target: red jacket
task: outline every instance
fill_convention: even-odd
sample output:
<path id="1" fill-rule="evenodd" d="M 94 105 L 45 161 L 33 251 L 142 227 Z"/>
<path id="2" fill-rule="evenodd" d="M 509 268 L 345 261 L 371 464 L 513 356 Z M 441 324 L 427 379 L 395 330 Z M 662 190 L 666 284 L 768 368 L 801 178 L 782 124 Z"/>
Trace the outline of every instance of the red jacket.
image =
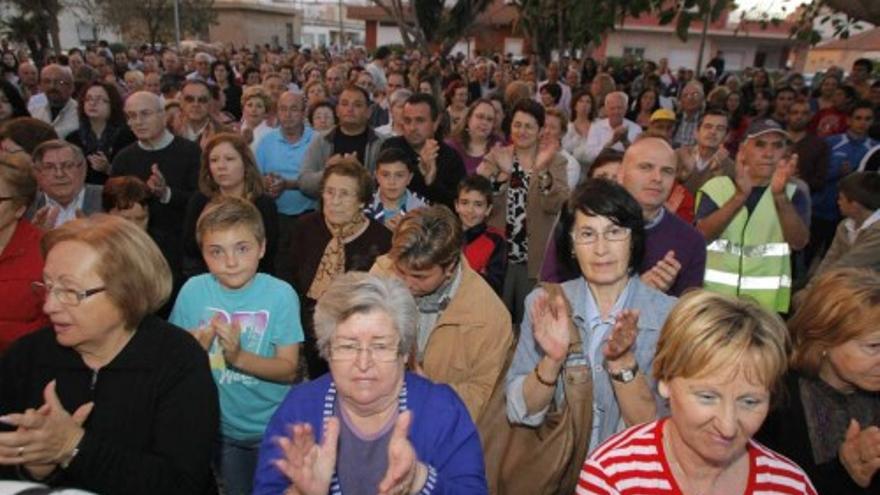
<path id="1" fill-rule="evenodd" d="M 43 233 L 23 218 L 18 223 L 11 239 L 0 255 L 0 353 L 4 352 L 14 340 L 25 334 L 47 325 L 49 322 L 42 310 L 42 303 L 31 289 L 31 282 L 42 280 L 43 260 L 40 249 L 40 241 Z"/>

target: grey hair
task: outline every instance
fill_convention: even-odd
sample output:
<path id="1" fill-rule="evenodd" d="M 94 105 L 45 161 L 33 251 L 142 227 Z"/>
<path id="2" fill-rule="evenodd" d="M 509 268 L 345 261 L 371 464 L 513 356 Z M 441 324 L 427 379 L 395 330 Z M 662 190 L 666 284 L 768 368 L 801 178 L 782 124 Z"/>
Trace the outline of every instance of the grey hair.
<path id="1" fill-rule="evenodd" d="M 405 103 L 408 98 L 413 94 L 410 90 L 403 88 L 395 90 L 390 96 L 389 99 L 389 106 L 392 107 Z"/>
<path id="2" fill-rule="evenodd" d="M 408 353 L 414 345 L 417 335 L 418 311 L 413 297 L 405 285 L 397 279 L 372 275 L 365 272 L 348 272 L 337 277 L 317 302 L 314 317 L 314 326 L 319 354 L 329 361 L 329 349 L 331 340 L 335 335 L 338 325 L 355 314 L 364 314 L 376 311 L 383 311 L 390 317 L 400 338 L 399 351 L 401 355 Z"/>
<path id="3" fill-rule="evenodd" d="M 623 106 L 628 109 L 629 103 L 629 97 L 626 92 L 620 91 L 612 91 L 605 96 L 605 103 L 607 103 L 610 98 L 620 98 L 623 102 Z"/>
<path id="4" fill-rule="evenodd" d="M 34 164 L 38 166 L 42 166 L 42 161 L 44 156 L 47 152 L 62 149 L 70 149 L 74 155 L 74 160 L 79 164 L 85 164 L 85 158 L 81 149 L 77 146 L 65 140 L 59 139 L 53 139 L 42 143 L 35 148 L 33 152 L 32 157 Z"/>

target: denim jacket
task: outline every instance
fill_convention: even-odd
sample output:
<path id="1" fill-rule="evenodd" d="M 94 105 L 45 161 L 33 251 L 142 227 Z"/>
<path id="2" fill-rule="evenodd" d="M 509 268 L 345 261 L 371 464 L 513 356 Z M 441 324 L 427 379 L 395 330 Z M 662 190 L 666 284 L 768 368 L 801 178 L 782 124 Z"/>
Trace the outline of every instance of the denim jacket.
<path id="1" fill-rule="evenodd" d="M 580 332 L 587 361 L 592 368 L 593 388 L 593 431 L 590 442 L 590 451 L 621 429 L 621 413 L 615 397 L 610 377 L 605 369 L 602 354 L 602 344 L 609 334 L 617 315 L 624 309 L 639 309 L 638 332 L 634 352 L 641 373 L 646 377 L 653 392 L 658 409 L 658 417 L 664 417 L 667 406 L 658 394 L 656 384 L 650 375 L 657 342 L 661 327 L 677 299 L 644 285 L 636 275 L 629 280 L 607 319 L 602 322 L 596 304 L 586 282 L 582 277 L 563 283 L 562 287 L 571 305 L 574 322 Z M 523 392 L 523 384 L 526 377 L 534 370 L 544 353 L 534 339 L 530 318 L 523 321 L 517 348 L 506 378 L 507 414 L 511 422 L 537 427 L 543 422 L 550 406 L 528 416 Z M 557 380 L 555 395 L 556 404 L 560 405 L 565 397 L 561 380 Z M 529 309 L 541 288 L 537 288 L 526 298 L 525 307 Z"/>

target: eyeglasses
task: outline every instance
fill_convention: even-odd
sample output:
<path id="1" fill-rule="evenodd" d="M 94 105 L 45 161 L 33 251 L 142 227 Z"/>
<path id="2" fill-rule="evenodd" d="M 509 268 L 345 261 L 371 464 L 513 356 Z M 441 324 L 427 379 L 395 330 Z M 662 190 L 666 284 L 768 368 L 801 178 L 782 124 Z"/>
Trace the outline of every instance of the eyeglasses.
<path id="1" fill-rule="evenodd" d="M 341 189 L 325 188 L 322 193 L 323 197 L 329 200 L 337 199 L 341 202 L 347 202 L 355 199 L 355 193 L 351 191 L 345 189 Z"/>
<path id="2" fill-rule="evenodd" d="M 197 97 L 192 95 L 184 95 L 183 100 L 187 103 L 192 103 L 197 102 L 201 104 L 207 104 L 210 100 L 210 96 L 201 96 Z"/>
<path id="3" fill-rule="evenodd" d="M 159 112 L 156 110 L 145 110 L 138 112 L 125 112 L 126 121 L 131 122 L 139 120 L 145 120 L 150 118 Z"/>
<path id="4" fill-rule="evenodd" d="M 31 287 L 33 292 L 42 300 L 46 300 L 49 294 L 53 294 L 61 304 L 68 306 L 77 306 L 85 299 L 93 295 L 106 291 L 106 287 L 98 287 L 81 291 L 41 282 L 32 282 Z"/>
<path id="5" fill-rule="evenodd" d="M 626 240 L 631 235 L 631 229 L 626 227 L 618 226 L 613 226 L 608 229 L 600 233 L 591 229 L 586 229 L 570 233 L 572 240 L 575 244 L 586 245 L 596 243 L 600 235 L 607 241 L 612 242 L 618 242 Z"/>
<path id="6" fill-rule="evenodd" d="M 336 361 L 353 361 L 360 357 L 361 352 L 366 352 L 369 360 L 376 362 L 392 362 L 398 359 L 399 355 L 399 345 L 396 343 L 374 343 L 365 347 L 352 343 L 340 343 L 331 345 L 331 352 L 330 359 Z"/>
<path id="7" fill-rule="evenodd" d="M 58 164 L 42 164 L 36 167 L 38 172 L 45 175 L 53 173 L 61 173 L 65 174 L 69 173 L 75 169 L 79 168 L 82 163 L 72 162 L 65 162 Z"/>
<path id="8" fill-rule="evenodd" d="M 17 196 L 0 196 L 0 203 L 2 203 L 6 201 L 11 201 L 21 198 Z"/>
<path id="9" fill-rule="evenodd" d="M 47 79 L 45 78 L 40 81 L 45 85 L 50 86 L 56 85 L 62 87 L 66 87 L 72 84 L 72 81 L 65 80 L 51 79 Z"/>

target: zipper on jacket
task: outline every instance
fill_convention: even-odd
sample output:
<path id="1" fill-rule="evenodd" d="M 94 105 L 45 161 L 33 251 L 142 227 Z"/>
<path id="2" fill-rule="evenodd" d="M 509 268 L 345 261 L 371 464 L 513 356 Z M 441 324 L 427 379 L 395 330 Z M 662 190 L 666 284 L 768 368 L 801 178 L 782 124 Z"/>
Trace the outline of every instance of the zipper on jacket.
<path id="1" fill-rule="evenodd" d="M 98 370 L 93 370 L 92 373 L 90 384 L 90 391 L 93 392 L 95 391 L 97 381 L 98 377 Z"/>

